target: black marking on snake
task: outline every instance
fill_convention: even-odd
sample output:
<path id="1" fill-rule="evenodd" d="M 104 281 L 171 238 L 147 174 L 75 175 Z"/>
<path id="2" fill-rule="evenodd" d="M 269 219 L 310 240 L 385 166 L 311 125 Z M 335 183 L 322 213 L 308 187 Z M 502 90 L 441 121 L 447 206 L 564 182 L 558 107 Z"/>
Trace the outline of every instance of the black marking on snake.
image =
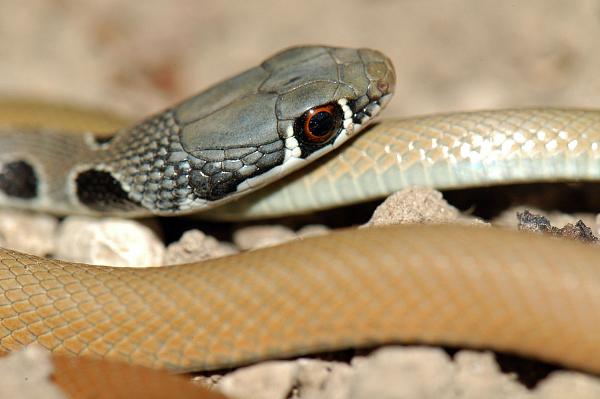
<path id="1" fill-rule="evenodd" d="M 248 176 L 244 176 L 237 170 L 223 170 L 223 163 L 219 162 L 211 163 L 201 168 L 192 170 L 188 177 L 188 181 L 193 190 L 195 195 L 200 198 L 211 201 L 219 200 L 237 191 L 237 186 L 244 181 L 250 178 L 261 174 L 270 170 L 275 166 L 282 164 L 284 159 L 284 149 L 272 149 L 271 147 L 262 149 L 265 151 L 270 150 L 275 152 L 267 153 L 262 153 L 256 161 L 249 164 L 256 166 L 256 170 Z"/>
<path id="2" fill-rule="evenodd" d="M 133 210 L 142 208 L 141 204 L 130 199 L 127 193 L 122 187 L 118 180 L 114 178 L 110 172 L 91 169 L 79 173 L 75 179 L 77 196 L 80 202 L 91 209 L 99 211 L 120 211 Z"/>
<path id="3" fill-rule="evenodd" d="M 229 172 L 220 172 L 208 177 L 199 171 L 195 170 L 190 173 L 189 180 L 190 184 L 193 188 L 196 195 L 200 198 L 212 201 L 220 199 L 236 191 L 236 188 L 239 183 L 245 179 L 240 176 Z"/>
<path id="4" fill-rule="evenodd" d="M 115 136 L 114 135 L 112 136 L 93 136 L 94 142 L 99 145 L 102 145 L 107 144 L 111 142 Z"/>
<path id="5" fill-rule="evenodd" d="M 6 163 L 0 170 L 0 190 L 7 196 L 23 199 L 32 199 L 38 196 L 38 178 L 34 168 L 27 162 L 22 160 Z"/>

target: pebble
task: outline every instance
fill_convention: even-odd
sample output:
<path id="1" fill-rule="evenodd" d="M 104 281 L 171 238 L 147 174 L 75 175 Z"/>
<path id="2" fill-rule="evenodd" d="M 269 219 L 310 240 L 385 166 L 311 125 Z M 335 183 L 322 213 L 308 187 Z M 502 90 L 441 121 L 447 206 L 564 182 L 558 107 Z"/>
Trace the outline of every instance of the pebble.
<path id="1" fill-rule="evenodd" d="M 294 239 L 297 237 L 296 233 L 292 230 L 284 226 L 278 225 L 258 225 L 254 226 L 250 226 L 237 229 L 233 235 L 233 243 L 241 250 L 248 250 L 277 245 Z"/>
<path id="2" fill-rule="evenodd" d="M 295 362 L 279 361 L 268 361 L 257 365 L 240 369 L 229 374 L 223 377 L 216 386 L 218 390 L 234 399 L 258 398 L 265 399 L 286 399 L 294 386 L 297 379 L 298 366 Z"/>
<path id="3" fill-rule="evenodd" d="M 446 223 L 458 223 L 483 224 L 480 220 L 462 215 L 457 208 L 453 207 L 444 200 L 442 194 L 438 191 L 430 188 L 422 187 L 412 187 L 397 192 L 391 195 L 377 207 L 369 221 L 361 227 L 401 224 L 431 223 L 435 224 Z"/>
<path id="4" fill-rule="evenodd" d="M 270 361 L 238 369 L 220 378 L 214 388 L 236 399 L 264 398 L 269 399 L 388 399 L 396 398 L 409 399 L 541 399 L 576 398 L 588 399 L 600 397 L 600 379 L 581 373 L 565 371 L 558 371 L 551 374 L 531 391 L 517 381 L 516 374 L 501 372 L 492 353 L 467 350 L 460 350 L 451 358 L 443 349 L 432 347 L 406 346 L 387 346 L 379 349 L 366 356 L 356 356 L 349 363 L 339 362 L 330 362 L 314 359 L 299 359 L 291 361 Z"/>
<path id="5" fill-rule="evenodd" d="M 394 398 L 419 399 L 434 399 L 455 398 L 454 392 L 453 381 L 455 377 L 455 370 L 450 358 L 444 351 L 436 348 L 418 348 L 390 347 L 375 351 L 364 361 L 355 364 L 355 373 L 348 398 L 357 399 L 390 399 Z"/>
<path id="6" fill-rule="evenodd" d="M 588 213 L 576 213 L 568 214 L 556 211 L 546 211 L 538 208 L 525 206 L 513 206 L 502 212 L 491 221 L 493 225 L 502 227 L 517 228 L 519 221 L 518 214 L 525 211 L 529 211 L 535 214 L 546 217 L 553 226 L 564 226 L 569 223 L 574 224 L 579 220 L 582 220 L 586 225 L 591 227 L 596 234 L 600 233 L 598 227 L 600 223 L 599 215 Z"/>
<path id="7" fill-rule="evenodd" d="M 37 399 L 41 398 L 48 399 L 65 399 L 68 397 L 51 380 L 51 375 L 53 371 L 52 359 L 47 351 L 37 346 L 30 345 L 24 349 L 16 352 L 11 353 L 5 357 L 0 358 L 0 398 Z"/>
<path id="8" fill-rule="evenodd" d="M 66 218 L 60 226 L 58 232 L 55 257 L 62 260 L 88 263 L 98 265 L 140 267 L 158 266 L 162 264 L 165 248 L 161 240 L 152 229 L 137 221 L 112 218 L 96 218 L 76 216 Z"/>
<path id="9" fill-rule="evenodd" d="M 0 210 L 0 246 L 27 253 L 39 256 L 46 256 L 53 253 L 55 249 L 55 240 L 58 223 L 57 218 L 48 215 L 14 210 Z"/>
<path id="10" fill-rule="evenodd" d="M 495 356 L 490 352 L 477 352 L 466 350 L 462 350 L 457 353 L 454 358 L 454 362 L 456 370 L 455 377 L 455 385 L 460 388 L 462 397 L 475 399 L 479 398 L 498 399 L 506 398 L 517 399 L 522 399 L 531 398 L 531 392 L 524 386 L 517 381 L 517 376 L 512 373 L 502 373 L 495 359 Z"/>
<path id="11" fill-rule="evenodd" d="M 234 254 L 238 252 L 236 248 L 230 244 L 220 242 L 216 239 L 203 233 L 202 231 L 194 229 L 186 231 L 178 241 L 169 245 L 166 250 L 163 263 L 164 265 L 188 263 L 195 262 L 218 257 Z"/>
<path id="12" fill-rule="evenodd" d="M 536 390 L 536 399 L 562 399 L 566 398 L 589 399 L 595 399 L 600 398 L 600 380 L 599 378 L 572 371 L 556 371 L 548 378 L 540 382 Z"/>
<path id="13" fill-rule="evenodd" d="M 296 362 L 299 367 L 297 375 L 296 387 L 294 393 L 296 398 L 316 398 L 343 399 L 349 396 L 350 382 L 354 372 L 352 368 L 349 364 L 338 362 L 325 361 L 314 359 L 300 359 Z"/>
<path id="14" fill-rule="evenodd" d="M 318 224 L 313 224 L 311 225 L 306 225 L 301 228 L 296 232 L 297 236 L 303 238 L 308 237 L 319 236 L 327 234 L 332 230 L 330 228 L 324 225 Z"/>

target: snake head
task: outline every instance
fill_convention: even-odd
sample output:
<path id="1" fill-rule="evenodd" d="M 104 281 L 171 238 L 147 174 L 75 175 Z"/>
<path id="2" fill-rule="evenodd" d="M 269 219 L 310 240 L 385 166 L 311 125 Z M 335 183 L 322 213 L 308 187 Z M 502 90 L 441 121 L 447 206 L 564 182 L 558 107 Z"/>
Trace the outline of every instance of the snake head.
<path id="1" fill-rule="evenodd" d="M 119 154 L 103 161 L 99 169 L 115 178 L 122 189 L 118 195 L 153 213 L 168 214 L 196 211 L 216 205 L 282 177 L 335 148 L 364 128 L 390 99 L 394 89 L 395 75 L 390 59 L 375 50 L 309 46 L 290 48 L 274 55 L 258 66 L 222 82 L 127 131 L 107 146 L 108 150 Z M 85 188 L 97 189 L 97 175 L 93 174 L 93 184 L 85 182 Z M 97 194 L 85 196 L 88 205 Z"/>
<path id="2" fill-rule="evenodd" d="M 272 56 L 260 65 L 214 87 L 178 107 L 175 117 L 181 126 L 181 143 L 185 152 L 199 160 L 189 175 L 189 183 L 197 197 L 210 201 L 218 201 L 263 185 L 297 169 L 338 146 L 365 127 L 390 99 L 394 89 L 395 73 L 390 60 L 380 52 L 372 50 L 311 46 L 290 48 Z"/>

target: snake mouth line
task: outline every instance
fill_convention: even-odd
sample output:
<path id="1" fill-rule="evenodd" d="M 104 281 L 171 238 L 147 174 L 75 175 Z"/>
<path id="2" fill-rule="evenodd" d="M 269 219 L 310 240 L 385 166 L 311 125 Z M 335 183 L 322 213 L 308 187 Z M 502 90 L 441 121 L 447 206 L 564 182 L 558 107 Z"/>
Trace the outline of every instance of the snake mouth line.
<path id="1" fill-rule="evenodd" d="M 359 124 L 361 125 L 367 122 L 379 112 L 381 106 L 378 100 L 374 100 L 366 107 L 359 111 L 354 114 L 353 120 L 354 124 Z"/>

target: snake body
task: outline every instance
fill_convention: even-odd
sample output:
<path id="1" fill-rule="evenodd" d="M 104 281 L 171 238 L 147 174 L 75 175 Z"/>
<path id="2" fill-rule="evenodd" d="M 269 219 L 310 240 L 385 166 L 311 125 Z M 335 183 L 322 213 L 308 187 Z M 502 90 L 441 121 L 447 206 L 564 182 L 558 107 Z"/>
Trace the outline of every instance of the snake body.
<path id="1" fill-rule="evenodd" d="M 55 352 L 117 359 L 152 367 L 183 371 L 218 369 L 266 359 L 390 342 L 416 342 L 491 348 L 526 355 L 600 374 L 600 271 L 597 267 L 598 248 L 494 229 L 443 226 L 433 227 L 399 227 L 350 230 L 197 264 L 146 269 L 127 269 L 81 265 L 44 259 L 4 250 L 0 251 L 0 337 L 0 347 L 7 352 L 35 342 Z"/>
<path id="2" fill-rule="evenodd" d="M 414 342 L 490 348 L 531 356 L 600 374 L 600 271 L 595 265 L 599 250 L 579 244 L 501 230 L 449 227 L 395 227 L 344 231 L 245 254 L 194 264 L 146 270 L 100 267 L 49 260 L 0 248 L 0 349 L 11 351 L 35 342 L 56 353 L 97 356 L 177 371 L 218 369 L 269 358 L 392 342 Z M 594 111 L 541 109 L 463 113 L 384 121 L 329 155 L 324 153 L 337 147 L 335 138 L 301 153 L 325 155 L 312 166 L 302 168 L 293 177 L 213 210 L 215 217 L 262 217 L 331 207 L 381 196 L 408 185 L 430 185 L 441 188 L 560 179 L 597 180 L 598 141 L 600 134 L 600 114 Z M 60 212 L 95 212 L 76 193 L 77 174 L 88 170 L 107 173 L 112 180 L 96 181 L 104 189 L 115 186 L 123 192 L 98 192 L 100 212 L 175 213 L 215 205 L 278 177 L 279 171 L 255 186 L 239 182 L 216 194 L 210 182 L 209 196 L 177 202 L 177 208 L 161 208 L 156 195 L 138 196 L 126 176 L 127 160 L 142 159 L 130 147 L 169 131 L 168 145 L 181 143 L 181 109 L 200 109 L 208 100 L 200 95 L 121 133 L 106 145 L 89 137 L 69 138 L 55 124 L 46 133 L 6 130 L 0 135 L 4 204 Z M 379 104 L 369 108 L 372 116 L 387 99 L 394 74 L 386 58 L 374 52 L 341 51 L 311 47 L 278 59 L 286 69 L 294 58 L 302 66 L 281 75 L 278 83 L 294 85 L 294 91 L 306 86 L 336 86 L 324 99 L 304 93 L 291 102 L 298 105 L 294 118 L 302 118 L 307 108 L 324 105 L 354 107 L 352 120 L 335 131 L 337 136 L 354 124 L 360 126 L 373 97 Z M 318 74 L 300 86 L 293 78 L 319 69 L 297 55 L 304 51 L 335 63 L 335 74 L 326 79 Z M 26 165 L 33 173 L 37 196 L 23 200 L 6 195 L 8 187 L 22 194 L 28 187 L 6 185 Z M 277 128 L 270 127 L 259 134 L 263 146 L 271 133 L 287 150 L 261 172 L 267 174 L 293 155 Z M 198 130 L 187 138 L 205 157 L 214 156 L 215 138 Z M 248 74 L 211 89 L 226 97 L 233 87 L 244 87 Z M 244 135 L 237 131 L 226 137 L 230 144 Z M 362 77 L 343 86 L 339 83 L 351 75 Z M 152 153 L 161 150 L 149 142 L 141 145 Z M 215 125 L 223 130 L 224 120 L 238 114 L 230 112 Z M 219 109 L 227 109 L 231 101 L 218 100 Z M 235 123 L 258 124 L 244 117 Z M 343 98 L 341 87 L 354 87 Z M 110 166 L 120 158 L 124 168 Z M 181 169 L 178 176 L 192 176 Z"/>

